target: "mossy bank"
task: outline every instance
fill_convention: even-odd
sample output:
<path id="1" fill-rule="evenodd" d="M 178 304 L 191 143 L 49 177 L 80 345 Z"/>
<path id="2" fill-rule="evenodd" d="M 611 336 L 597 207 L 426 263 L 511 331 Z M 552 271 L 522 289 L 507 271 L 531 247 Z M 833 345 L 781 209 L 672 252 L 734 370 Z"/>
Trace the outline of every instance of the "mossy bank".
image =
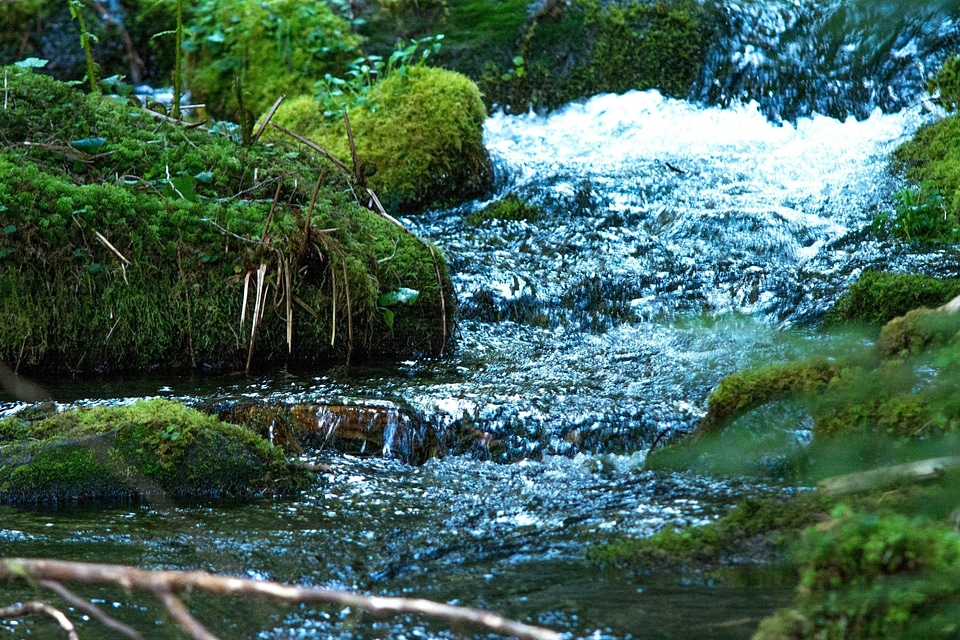
<path id="1" fill-rule="evenodd" d="M 230 132 L 189 129 L 131 105 L 83 93 L 72 86 L 14 67 L 0 69 L 7 82 L 5 107 L 0 114 L 0 296 L 0 358 L 26 371 L 101 371 L 181 367 L 232 368 L 285 361 L 318 362 L 354 356 L 403 356 L 440 353 L 451 334 L 455 303 L 443 254 L 386 218 L 359 205 L 345 176 L 323 157 L 280 140 L 242 145 Z"/>
<path id="2" fill-rule="evenodd" d="M 287 464 L 283 451 L 249 430 L 229 424 L 169 400 L 150 400 L 123 407 L 102 407 L 70 410 L 34 421 L 16 416 L 0 421 L 0 502 L 21 504 L 42 503 L 48 504 L 103 499 L 226 497 L 248 497 L 265 494 L 284 495 L 304 489 L 312 480 L 310 474 Z"/>

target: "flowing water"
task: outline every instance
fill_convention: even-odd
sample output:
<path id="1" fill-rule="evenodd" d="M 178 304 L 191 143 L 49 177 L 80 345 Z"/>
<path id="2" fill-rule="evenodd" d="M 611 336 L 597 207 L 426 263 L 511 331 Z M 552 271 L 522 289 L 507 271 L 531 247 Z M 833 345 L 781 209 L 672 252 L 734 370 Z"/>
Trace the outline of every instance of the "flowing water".
<path id="1" fill-rule="evenodd" d="M 141 377 L 135 380 L 43 381 L 58 400 L 78 404 L 158 395 L 199 402 L 222 397 L 283 403 L 330 402 L 386 403 L 414 411 L 440 432 L 478 431 L 493 448 L 452 446 L 451 455 L 415 468 L 390 459 L 314 454 L 333 469 L 296 500 L 229 503 L 116 505 L 111 508 L 39 510 L 0 508 L 0 554 L 128 563 L 151 568 L 190 568 L 486 607 L 581 637 L 644 638 L 749 638 L 758 620 L 789 598 L 790 588 L 750 574 L 715 585 L 703 576 L 639 575 L 588 566 L 582 556 L 588 543 L 708 521 L 744 496 L 784 490 L 759 484 L 642 472 L 644 452 L 656 439 L 690 431 L 703 413 L 706 395 L 723 376 L 744 367 L 842 346 L 815 331 L 816 321 L 864 268 L 955 272 L 960 259 L 951 248 L 924 252 L 875 240 L 869 226 L 902 183 L 890 170 L 888 154 L 923 122 L 936 117 L 922 96 L 926 75 L 958 45 L 958 2 L 728 1 L 714 5 L 723 31 L 691 100 L 667 99 L 653 91 L 596 97 L 548 115 L 492 116 L 486 124 L 486 143 L 498 167 L 497 199 L 511 192 L 542 207 L 538 220 L 469 222 L 484 201 L 409 217 L 404 224 L 444 249 L 450 261 L 461 308 L 457 349 L 440 359 L 246 376 Z M 222 637 L 292 638 L 445 637 L 456 635 L 443 623 L 412 618 L 378 619 L 355 611 L 194 598 L 190 602 Z M 105 590 L 94 595 L 127 621 L 163 620 L 150 599 Z M 56 637 L 45 622 L 0 625 L 14 637 Z M 3 586 L 0 601 L 29 597 Z M 151 631 L 166 637 L 170 624 L 160 621 Z"/>

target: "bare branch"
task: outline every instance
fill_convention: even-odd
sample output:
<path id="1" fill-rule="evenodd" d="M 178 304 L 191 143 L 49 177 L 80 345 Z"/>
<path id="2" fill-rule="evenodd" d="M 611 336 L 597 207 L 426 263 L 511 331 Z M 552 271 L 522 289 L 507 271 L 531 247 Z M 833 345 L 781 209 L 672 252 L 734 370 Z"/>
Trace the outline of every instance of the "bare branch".
<path id="1" fill-rule="evenodd" d="M 561 635 L 554 631 L 511 620 L 494 613 L 477 609 L 453 606 L 424 599 L 365 595 L 341 590 L 316 587 L 300 587 L 243 578 L 219 576 L 199 571 L 149 571 L 126 566 L 42 559 L 2 558 L 0 562 L 0 579 L 22 578 L 80 582 L 88 584 L 107 584 L 118 585 L 126 589 L 140 589 L 156 594 L 167 592 L 174 593 L 186 589 L 200 589 L 220 595 L 243 595 L 264 596 L 291 603 L 325 603 L 351 607 L 379 614 L 416 614 L 485 627 L 494 632 L 524 640 L 561 640 Z"/>
<path id="2" fill-rule="evenodd" d="M 30 601 L 21 604 L 0 608 L 0 619 L 19 618 L 25 615 L 33 613 L 42 613 L 54 619 L 65 632 L 70 640 L 79 640 L 76 630 L 73 624 L 66 616 L 63 612 L 51 606 L 39 601 Z"/>
<path id="3" fill-rule="evenodd" d="M 76 595 L 58 582 L 51 580 L 40 580 L 39 584 L 55 593 L 70 605 L 92 617 L 106 627 L 134 640 L 144 640 L 143 636 L 135 629 L 105 614 L 94 604 Z"/>
<path id="4" fill-rule="evenodd" d="M 178 598 L 169 591 L 164 589 L 153 593 L 162 604 L 163 604 L 179 626 L 190 634 L 190 636 L 196 640 L 219 640 L 216 636 L 211 633 L 198 621 L 193 616 Z"/>

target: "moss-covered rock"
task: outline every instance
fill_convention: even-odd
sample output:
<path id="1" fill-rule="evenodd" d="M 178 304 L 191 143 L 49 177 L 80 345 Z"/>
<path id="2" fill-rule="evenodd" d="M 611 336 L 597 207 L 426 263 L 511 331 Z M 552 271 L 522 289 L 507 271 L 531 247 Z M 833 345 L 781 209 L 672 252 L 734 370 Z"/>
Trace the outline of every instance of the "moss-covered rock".
<path id="1" fill-rule="evenodd" d="M 31 423 L 14 416 L 0 422 L 0 503 L 59 503 L 79 500 L 154 497 L 240 497 L 264 494 L 286 494 L 304 489 L 311 480 L 307 473 L 287 465 L 283 451 L 249 430 L 230 424 L 171 401 L 150 400 L 123 407 L 103 407 L 69 410 Z"/>
<path id="2" fill-rule="evenodd" d="M 420 65 L 393 72 L 373 86 L 362 103 L 350 108 L 348 113 L 359 162 L 366 168 L 367 182 L 388 209 L 404 212 L 413 211 L 431 205 L 469 199 L 486 193 L 492 183 L 492 166 L 482 140 L 482 129 L 486 112 L 476 85 L 462 74 Z M 284 104 L 275 116 L 277 121 L 317 141 L 336 156 L 349 162 L 351 154 L 343 120 L 324 117 L 319 104 L 307 96 Z"/>
<path id="3" fill-rule="evenodd" d="M 489 69 L 480 84 L 489 101 L 522 112 L 532 106 L 554 108 L 572 100 L 606 92 L 621 93 L 631 90 L 658 89 L 667 95 L 685 98 L 699 72 L 709 36 L 706 20 L 706 11 L 701 3 L 688 0 L 667 0 L 608 3 L 591 0 L 556 1 L 548 0 L 530 22 L 518 40 L 518 58 L 509 65 Z"/>
<path id="4" fill-rule="evenodd" d="M 960 630 L 960 536 L 952 527 L 927 519 L 886 512 L 878 515 L 858 513 L 847 507 L 837 507 L 830 521 L 808 529 L 795 553 L 802 574 L 792 606 L 762 621 L 753 640 L 801 640 L 811 638 L 837 638 L 881 640 L 908 638 L 956 638 Z"/>
<path id="5" fill-rule="evenodd" d="M 283 360 L 322 361 L 354 354 L 396 355 L 440 352 L 451 331 L 455 303 L 442 254 L 384 217 L 357 205 L 329 161 L 283 142 L 242 146 L 225 134 L 188 129 L 155 119 L 144 110 L 87 94 L 49 78 L 8 68 L 7 108 L 0 112 L 0 130 L 7 145 L 0 153 L 0 358 L 28 370 L 80 371 L 204 366 L 241 368 L 251 353 L 254 364 Z M 419 292 L 415 300 L 392 306 L 389 324 L 380 297 L 402 288 Z M 251 328 L 259 287 L 262 293 L 256 332 Z"/>
<path id="6" fill-rule="evenodd" d="M 960 294 L 960 279 L 950 278 L 936 278 L 927 275 L 866 271 L 860 277 L 837 301 L 825 317 L 823 323 L 826 328 L 850 322 L 882 325 L 913 310 L 923 307 L 936 308 Z"/>

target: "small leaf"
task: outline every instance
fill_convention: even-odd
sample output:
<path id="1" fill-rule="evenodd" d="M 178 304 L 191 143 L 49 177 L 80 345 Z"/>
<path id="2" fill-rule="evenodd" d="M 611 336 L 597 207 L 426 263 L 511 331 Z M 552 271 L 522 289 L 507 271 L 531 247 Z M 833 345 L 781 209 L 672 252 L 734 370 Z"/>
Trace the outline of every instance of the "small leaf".
<path id="1" fill-rule="evenodd" d="M 211 182 L 214 176 L 213 171 L 201 171 L 194 176 L 195 179 L 203 183 L 207 183 Z"/>
<path id="2" fill-rule="evenodd" d="M 105 145 L 106 139 L 102 137 L 90 137 L 69 142 L 71 146 L 80 151 L 87 153 L 95 153 Z"/>
<path id="3" fill-rule="evenodd" d="M 15 233 L 17 229 L 15 225 L 11 224 L 3 228 L 2 230 L 4 234 L 10 234 Z"/>
<path id="4" fill-rule="evenodd" d="M 393 329 L 394 319 L 395 315 L 394 312 L 388 309 L 383 309 L 383 317 L 386 324 L 389 329 Z"/>
<path id="5" fill-rule="evenodd" d="M 41 68 L 47 65 L 49 61 L 47 60 L 34 57 L 29 57 L 25 59 L 14 63 L 14 66 L 23 69 Z"/>

